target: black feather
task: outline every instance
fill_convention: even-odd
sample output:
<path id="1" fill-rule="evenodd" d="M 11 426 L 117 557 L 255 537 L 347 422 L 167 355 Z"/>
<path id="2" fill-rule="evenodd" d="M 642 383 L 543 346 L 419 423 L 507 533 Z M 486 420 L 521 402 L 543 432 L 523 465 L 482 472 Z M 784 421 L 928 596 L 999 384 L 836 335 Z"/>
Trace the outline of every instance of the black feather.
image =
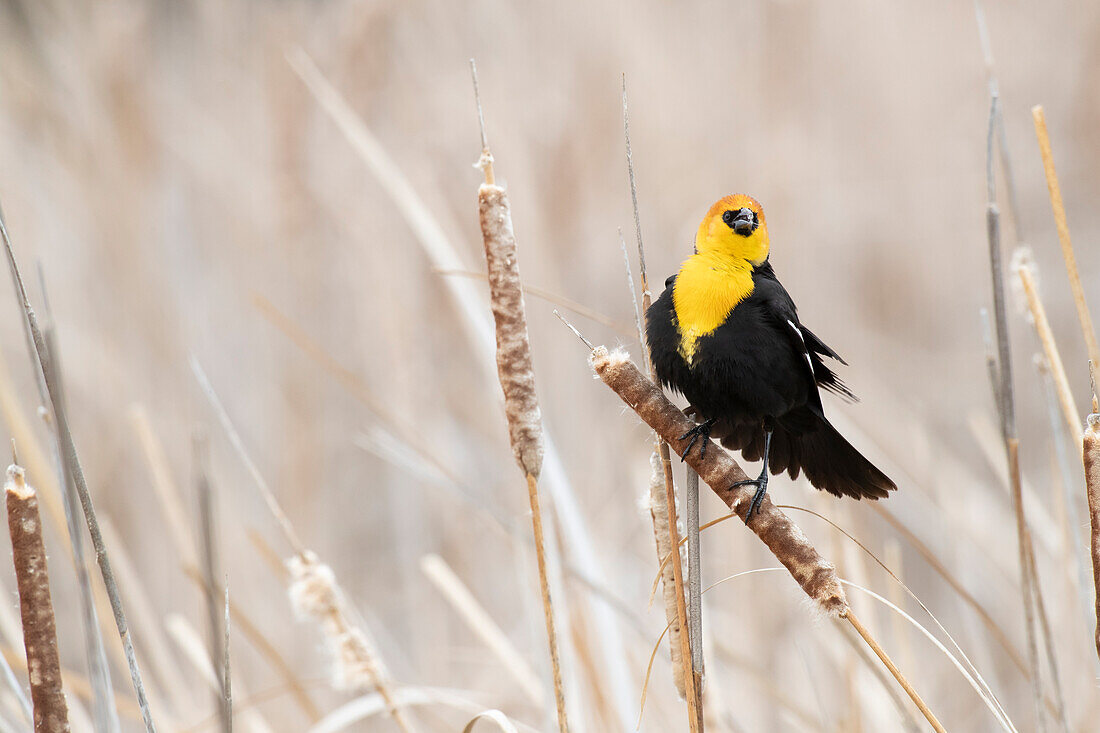
<path id="1" fill-rule="evenodd" d="M 741 451 L 745 459 L 755 461 L 763 458 L 765 420 L 774 427 L 768 466 L 774 475 L 786 471 L 792 479 L 804 472 L 813 486 L 839 496 L 882 498 L 896 485 L 856 450 L 825 418 L 819 387 L 854 401 L 854 395 L 823 361 L 823 356 L 845 364 L 843 359 L 812 332 L 801 325 L 792 299 L 777 279 L 770 264 L 766 262 L 753 270 L 753 292 L 735 307 L 721 326 L 697 341 L 691 366 L 680 353 L 680 335 L 673 302 L 674 275 L 666 281 L 666 290 L 646 313 L 646 330 L 653 364 L 661 384 L 685 395 L 699 419 L 717 419 L 711 434 L 729 449 Z"/>

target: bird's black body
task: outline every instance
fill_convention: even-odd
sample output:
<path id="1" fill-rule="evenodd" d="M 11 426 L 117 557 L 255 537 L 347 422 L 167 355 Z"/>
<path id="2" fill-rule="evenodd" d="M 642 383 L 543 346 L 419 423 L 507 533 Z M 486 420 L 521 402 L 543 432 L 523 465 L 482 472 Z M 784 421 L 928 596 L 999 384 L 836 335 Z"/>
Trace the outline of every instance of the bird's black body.
<path id="1" fill-rule="evenodd" d="M 682 393 L 702 420 L 713 420 L 713 435 L 729 448 L 741 451 L 748 461 L 764 457 L 766 429 L 772 429 L 768 466 L 774 475 L 786 470 L 793 479 L 802 471 L 814 486 L 839 496 L 883 498 L 895 484 L 848 443 L 825 418 L 818 388 L 823 388 L 852 399 L 851 393 L 821 359 L 826 356 L 845 363 L 836 353 L 799 322 L 793 301 L 776 277 L 768 261 L 752 268 L 753 289 L 713 332 L 698 339 L 690 366 L 680 351 L 681 338 L 673 300 L 674 275 L 666 281 L 666 289 L 646 314 L 647 337 L 654 367 L 662 384 Z"/>

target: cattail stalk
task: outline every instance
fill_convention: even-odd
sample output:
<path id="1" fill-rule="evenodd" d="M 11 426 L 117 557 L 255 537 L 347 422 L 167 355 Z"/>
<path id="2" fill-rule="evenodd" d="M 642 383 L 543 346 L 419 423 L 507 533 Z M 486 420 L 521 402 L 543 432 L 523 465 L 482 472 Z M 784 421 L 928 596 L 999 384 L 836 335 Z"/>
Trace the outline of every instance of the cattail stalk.
<path id="1" fill-rule="evenodd" d="M 92 705 L 96 728 L 103 733 L 117 733 L 121 730 L 111 681 L 111 677 L 98 614 L 95 607 L 89 570 L 86 560 L 85 541 L 79 518 L 79 496 L 73 480 L 61 459 L 59 438 L 54 427 L 54 421 L 47 410 L 40 414 L 53 434 L 52 456 L 62 495 L 69 541 L 76 570 L 88 672 L 95 694 Z M 56 342 L 53 320 L 43 280 L 42 290 L 45 307 L 46 323 L 43 333 L 47 349 L 51 357 L 50 366 L 54 373 L 51 380 L 60 392 L 60 403 L 65 404 L 65 392 L 59 364 L 59 349 Z M 39 391 L 42 404 L 48 404 L 49 397 L 44 376 L 39 382 Z M 33 360 L 33 341 L 28 335 Z"/>
<path id="2" fill-rule="evenodd" d="M 680 695 L 688 701 L 689 729 L 693 733 L 703 733 L 703 715 L 701 702 L 702 668 L 701 649 L 697 666 L 692 644 L 694 640 L 690 633 L 681 633 L 694 627 L 701 629 L 701 597 L 694 599 L 700 610 L 699 623 L 690 623 L 681 555 L 675 490 L 669 444 L 657 435 L 656 449 L 660 456 L 664 485 L 664 494 L 653 493 L 656 506 L 655 516 L 664 510 L 667 542 L 658 542 L 658 553 L 663 558 L 662 545 L 667 545 L 670 558 L 673 593 L 665 592 L 666 616 L 669 621 L 670 653 L 674 670 L 674 682 Z M 625 74 L 622 83 L 624 135 L 627 163 L 639 260 L 639 267 L 642 290 L 642 314 L 648 312 L 652 301 L 647 275 L 635 176 L 629 130 L 629 117 Z M 652 381 L 656 382 L 655 370 L 649 357 L 647 341 L 639 319 L 639 338 L 642 349 L 642 359 Z M 689 548 L 698 549 L 698 522 L 693 526 L 688 526 L 687 531 L 692 540 Z M 692 589 L 701 593 L 701 586 L 697 584 Z"/>
<path id="3" fill-rule="evenodd" d="M 999 97 L 992 93 L 987 138 L 987 207 L 986 211 L 987 239 L 993 294 L 999 381 L 995 388 L 1002 435 L 1005 447 L 1017 534 L 1022 599 L 1023 604 L 1029 668 L 1032 684 L 1032 696 L 1037 730 L 1045 731 L 1045 718 L 1043 714 L 1043 694 L 1036 633 L 1034 580 L 1028 561 L 1031 539 L 1023 503 L 1019 461 L 1011 362 L 1005 299 L 1000 234 L 1000 214 L 997 201 L 993 168 L 994 134 L 998 117 Z"/>
<path id="4" fill-rule="evenodd" d="M 1095 590 L 1095 607 L 1097 623 L 1095 635 L 1096 649 L 1100 659 L 1100 414 L 1093 413 L 1088 416 L 1087 425 L 1083 439 L 1083 460 L 1086 482 L 1086 489 L 1090 516 L 1091 534 L 1091 548 L 1094 586 Z"/>
<path id="5" fill-rule="evenodd" d="M 680 633 L 680 621 L 678 613 L 678 595 L 673 565 L 670 560 L 673 547 L 677 545 L 678 530 L 669 528 L 670 516 L 666 494 L 663 465 L 659 451 L 656 447 L 651 456 L 651 464 L 652 470 L 649 491 L 649 508 L 654 531 L 655 542 L 660 569 L 660 580 L 665 609 L 666 620 L 669 630 L 669 645 L 674 683 L 681 697 L 686 697 L 683 660 Z M 671 515 L 675 516 L 675 509 Z"/>
<path id="6" fill-rule="evenodd" d="M 1033 119 L 1044 167 L 1050 200 L 1063 255 L 1083 335 L 1090 358 L 1094 364 L 1100 364 L 1100 351 L 1082 286 L 1066 218 L 1065 210 L 1059 183 L 1054 164 L 1052 151 L 1043 108 L 1038 105 L 1032 108 Z"/>
<path id="7" fill-rule="evenodd" d="M 233 733 L 233 703 L 231 653 L 230 649 L 231 639 L 231 614 L 229 596 L 228 580 L 226 576 L 224 584 L 223 625 L 224 634 L 222 647 L 223 651 L 223 657 L 221 661 L 221 674 L 223 703 L 226 711 L 227 727 L 227 733 Z"/>
<path id="8" fill-rule="evenodd" d="M 127 621 L 107 549 L 104 543 L 95 510 L 64 409 L 51 364 L 51 358 L 35 312 L 30 304 L 3 217 L 0 213 L 0 229 L 11 274 L 23 308 L 24 316 L 31 334 L 39 367 L 43 376 L 57 430 L 59 449 L 65 469 L 72 478 L 75 485 L 118 632 L 121 640 L 137 701 L 142 712 L 143 722 L 148 733 L 155 733 L 156 729 L 151 714 L 143 680 L 137 661 Z"/>
<path id="9" fill-rule="evenodd" d="M 1070 435 L 1076 435 L 1080 428 L 1079 418 L 1059 351 L 1056 344 L 1043 304 L 1039 297 L 1034 275 L 1026 262 L 1018 266 L 1017 273 L 1020 278 L 1036 331 L 1042 346 L 1066 424 Z"/>
<path id="10" fill-rule="evenodd" d="M 492 166 L 493 160 L 487 141 L 479 96 L 477 102 L 482 139 L 482 152 L 479 164 L 485 174 L 485 181 L 478 190 L 479 214 L 488 272 L 492 311 L 495 323 L 497 371 L 503 393 L 511 446 L 517 462 L 525 476 L 531 511 L 539 578 L 552 671 L 559 731 L 565 733 L 569 730 L 562 680 L 560 654 L 547 569 L 546 550 L 538 488 L 538 481 L 545 449 L 524 305 L 524 301 L 509 203 L 504 189 L 496 184 Z M 476 66 L 471 58 L 471 68 L 477 97 Z"/>
<path id="11" fill-rule="evenodd" d="M 218 583 L 219 547 L 217 539 L 213 494 L 208 471 L 209 456 L 208 443 L 205 433 L 196 430 L 192 442 L 196 492 L 198 496 L 202 565 L 206 585 L 213 590 L 206 598 L 210 641 L 210 654 L 213 665 L 218 668 L 227 657 L 229 649 L 224 646 L 227 629 L 222 623 L 223 610 L 222 606 L 223 600 Z M 232 733 L 232 713 L 227 692 L 229 680 L 222 674 L 219 680 L 219 688 L 216 693 L 217 710 L 222 733 Z"/>
<path id="12" fill-rule="evenodd" d="M 771 551 L 820 610 L 830 616 L 847 620 L 884 664 L 938 733 L 942 733 L 944 728 L 903 674 L 853 613 L 834 567 L 819 554 L 799 527 L 765 495 L 756 512 L 746 524 Z M 657 387 L 641 373 L 624 352 L 610 353 L 604 346 L 596 346 L 590 354 L 590 362 L 597 376 L 669 444 L 693 426 L 693 422 L 671 403 Z M 754 491 L 735 484 L 749 477 L 726 451 L 716 450 L 693 451 L 684 459 L 732 511 L 744 520 L 753 499 Z"/>
<path id="13" fill-rule="evenodd" d="M 34 713 L 34 730 L 38 733 L 60 733 L 69 730 L 68 712 L 63 690 L 54 613 L 51 599 L 46 555 L 38 506 L 37 492 L 25 483 L 23 468 L 14 464 L 7 469 L 6 500 L 15 569 L 18 584 L 23 632 Z"/>
<path id="14" fill-rule="evenodd" d="M 134 404 L 130 411 L 133 427 L 149 467 L 155 494 L 184 573 L 203 594 L 216 593 L 213 587 L 207 584 L 199 568 L 198 556 L 184 519 L 185 514 L 178 489 L 170 475 L 163 446 L 154 431 L 143 406 Z M 274 672 L 280 675 L 300 709 L 311 722 L 319 721 L 322 716 L 293 667 L 289 664 L 276 647 L 236 604 L 230 603 L 231 620 Z M 183 689 L 183 684 L 172 682 L 180 676 L 176 668 L 162 662 L 168 658 L 165 641 L 160 635 L 154 635 L 150 640 L 158 652 L 150 657 L 155 663 L 160 659 L 159 670 L 165 685 Z M 120 573 L 125 580 L 126 574 L 123 554 L 120 558 Z M 281 560 L 276 563 L 285 575 Z"/>

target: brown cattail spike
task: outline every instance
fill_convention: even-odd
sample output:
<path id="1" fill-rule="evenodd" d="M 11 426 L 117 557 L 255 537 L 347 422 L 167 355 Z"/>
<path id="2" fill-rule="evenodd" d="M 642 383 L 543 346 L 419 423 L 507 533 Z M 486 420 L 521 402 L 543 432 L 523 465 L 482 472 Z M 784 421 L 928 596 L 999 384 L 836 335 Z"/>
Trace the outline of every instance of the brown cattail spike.
<path id="1" fill-rule="evenodd" d="M 36 490 L 25 483 L 23 468 L 14 464 L 7 469 L 6 496 L 9 526 L 19 593 L 21 615 L 34 715 L 34 733 L 61 733 L 69 730 L 67 705 L 63 692 L 55 620 L 50 591 L 46 556 Z"/>
<path id="2" fill-rule="evenodd" d="M 534 375 L 510 207 L 504 189 L 496 185 L 484 184 L 479 187 L 480 220 L 488 268 L 492 307 L 496 328 L 498 373 L 504 396 L 511 443 L 517 462 L 526 474 L 539 477 L 544 453 L 540 411 L 535 388 Z"/>

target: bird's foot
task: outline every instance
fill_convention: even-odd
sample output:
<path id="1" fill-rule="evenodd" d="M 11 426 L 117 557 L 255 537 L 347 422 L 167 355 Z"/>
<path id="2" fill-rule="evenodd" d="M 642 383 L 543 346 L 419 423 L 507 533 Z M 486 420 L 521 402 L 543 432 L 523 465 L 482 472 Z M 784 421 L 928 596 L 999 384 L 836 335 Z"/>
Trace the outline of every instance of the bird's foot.
<path id="1" fill-rule="evenodd" d="M 687 447 L 681 456 L 682 463 L 690 453 L 698 440 L 702 437 L 702 443 L 700 449 L 700 458 L 706 457 L 705 456 L 710 437 L 711 430 L 717 419 L 709 419 L 702 423 L 697 425 L 680 436 L 678 440 L 684 440 L 690 437 L 690 441 Z"/>
<path id="2" fill-rule="evenodd" d="M 741 481 L 734 483 L 733 487 L 747 486 L 752 485 L 756 487 L 756 491 L 753 496 L 749 509 L 745 517 L 745 522 L 750 521 L 753 516 L 757 511 L 766 493 L 768 482 L 768 475 L 766 465 L 758 478 Z"/>

